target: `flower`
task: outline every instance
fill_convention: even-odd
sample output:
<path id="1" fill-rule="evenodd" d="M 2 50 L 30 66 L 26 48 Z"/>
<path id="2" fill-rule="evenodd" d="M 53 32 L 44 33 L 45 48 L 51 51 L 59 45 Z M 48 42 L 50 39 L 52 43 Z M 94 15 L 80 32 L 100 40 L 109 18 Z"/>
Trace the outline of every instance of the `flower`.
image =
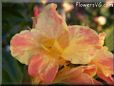
<path id="1" fill-rule="evenodd" d="M 112 64 L 113 66 L 113 54 L 109 52 L 105 46 L 103 46 L 104 42 L 105 34 L 103 33 L 98 34 L 93 30 L 89 28 L 89 27 L 76 25 L 68 26 L 61 16 L 56 12 L 56 5 L 54 4 L 48 4 L 44 9 L 38 16 L 37 18 L 37 22 L 35 25 L 35 27 L 30 30 L 25 30 L 15 35 L 11 40 L 10 44 L 10 48 L 12 56 L 22 63 L 28 65 L 28 72 L 31 77 L 32 77 L 32 81 L 33 83 L 42 84 L 65 83 L 70 84 L 100 84 L 102 83 L 94 79 L 95 74 L 96 75 L 100 78 L 104 80 L 109 84 L 113 84 L 114 80 L 112 79 L 111 75 L 114 74 Z M 71 66 L 74 65 L 76 66 Z"/>

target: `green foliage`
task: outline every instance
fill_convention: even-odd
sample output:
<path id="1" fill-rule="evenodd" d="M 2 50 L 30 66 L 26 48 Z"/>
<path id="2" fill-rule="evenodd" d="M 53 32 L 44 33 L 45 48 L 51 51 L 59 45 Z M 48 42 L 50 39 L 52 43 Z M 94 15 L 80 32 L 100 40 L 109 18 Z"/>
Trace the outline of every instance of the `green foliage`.
<path id="1" fill-rule="evenodd" d="M 14 58 L 12 57 L 10 52 L 6 50 L 8 49 L 6 48 L 10 45 L 10 41 L 13 35 L 27 28 L 27 26 L 30 26 L 30 28 L 32 24 L 32 20 L 31 18 L 32 14 L 33 4 L 29 4 L 29 5 L 22 3 L 23 4 L 3 3 L 2 6 L 3 6 L 2 9 L 2 28 L 3 26 L 2 33 L 2 49 L 3 47 L 2 52 L 2 84 L 19 84 L 26 83 L 24 84 L 30 83 L 29 78 L 27 72 L 27 67 L 24 65 L 20 63 Z"/>
<path id="2" fill-rule="evenodd" d="M 13 58 L 10 54 L 3 50 L 3 51 L 2 55 L 3 53 L 2 61 L 3 62 L 2 69 L 2 74 L 3 72 L 2 77 L 2 83 L 5 84 L 9 84 L 9 83 L 13 84 L 17 83 L 21 83 L 23 79 L 23 74 L 24 74 L 23 70 L 24 72 L 23 67 L 17 60 L 13 59 Z"/>
<path id="3" fill-rule="evenodd" d="M 113 26 L 105 30 L 106 34 L 107 34 L 105 40 L 105 44 L 108 48 L 110 51 L 114 51 L 114 27 Z"/>
<path id="4" fill-rule="evenodd" d="M 3 57 L 2 58 L 2 84 L 20 84 L 25 83 L 26 84 L 30 83 L 28 74 L 27 73 L 27 67 L 24 65 L 20 63 L 15 59 L 11 56 L 12 55 L 4 50 L 2 52 Z"/>
<path id="5" fill-rule="evenodd" d="M 28 5 L 26 4 L 15 4 L 9 3 L 11 4 L 7 3 L 3 3 L 2 6 L 3 6 L 2 9 L 2 24 L 3 28 L 2 30 L 3 34 L 2 32 L 4 38 L 3 39 L 3 43 L 8 44 L 10 43 L 10 40 L 12 36 L 18 32 L 20 32 L 22 30 L 27 29 L 28 26 L 32 27 L 31 26 L 32 22 L 31 15 L 33 15 L 28 12 L 31 11 L 32 13 L 32 9 L 29 9 Z"/>

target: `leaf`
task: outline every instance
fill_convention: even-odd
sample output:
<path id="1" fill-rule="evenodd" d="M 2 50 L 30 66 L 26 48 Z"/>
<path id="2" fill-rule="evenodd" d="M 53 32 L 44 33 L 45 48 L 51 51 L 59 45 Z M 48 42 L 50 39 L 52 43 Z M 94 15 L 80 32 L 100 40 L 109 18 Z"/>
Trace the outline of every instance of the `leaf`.
<path id="1" fill-rule="evenodd" d="M 12 57 L 11 56 L 9 53 L 4 50 L 2 52 L 2 84 L 21 84 L 23 79 L 24 74 L 23 73 L 24 70 L 23 69 L 24 65 L 22 65 Z"/>
<path id="2" fill-rule="evenodd" d="M 105 31 L 107 35 L 106 36 L 105 40 L 105 44 L 108 48 L 110 51 L 114 51 L 114 28 L 112 27 L 109 28 L 105 30 Z"/>

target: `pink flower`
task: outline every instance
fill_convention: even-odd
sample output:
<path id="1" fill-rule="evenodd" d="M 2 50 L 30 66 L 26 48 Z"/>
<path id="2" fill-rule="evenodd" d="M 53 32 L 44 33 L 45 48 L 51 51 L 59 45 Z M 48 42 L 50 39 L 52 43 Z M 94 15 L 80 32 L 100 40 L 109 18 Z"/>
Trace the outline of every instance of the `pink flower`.
<path id="1" fill-rule="evenodd" d="M 15 35 L 12 39 L 10 44 L 11 54 L 19 61 L 24 64 L 28 65 L 28 72 L 31 77 L 32 77 L 32 83 L 43 84 L 63 83 L 70 84 L 100 84 L 102 83 L 94 79 L 95 74 L 96 75 L 100 78 L 104 80 L 109 84 L 113 84 L 114 80 L 112 79 L 111 75 L 114 74 L 113 69 L 113 54 L 108 51 L 106 47 L 107 46 L 103 46 L 105 35 L 104 33 L 97 34 L 96 32 L 88 27 L 84 26 L 75 25 L 71 26 L 67 26 L 66 22 L 63 19 L 56 11 L 56 5 L 54 4 L 48 4 L 44 9 L 39 15 L 37 19 L 37 24 L 36 22 L 35 27 L 30 30 L 25 30 Z M 72 68 L 73 63 L 75 65 L 79 65 L 80 63 L 80 66 L 73 66 Z"/>

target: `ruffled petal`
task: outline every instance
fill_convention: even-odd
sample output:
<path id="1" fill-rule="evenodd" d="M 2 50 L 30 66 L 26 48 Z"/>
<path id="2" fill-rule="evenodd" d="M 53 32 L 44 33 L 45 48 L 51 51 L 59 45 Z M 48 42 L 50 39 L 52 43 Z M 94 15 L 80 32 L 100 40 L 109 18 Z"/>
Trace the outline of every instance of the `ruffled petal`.
<path id="1" fill-rule="evenodd" d="M 112 53 L 108 51 L 106 47 L 104 47 L 98 50 L 97 51 L 95 55 L 93 60 L 92 60 L 91 64 L 95 64 L 97 66 L 98 72 L 100 72 L 106 76 L 107 77 L 113 74 L 114 74 L 114 70 L 113 65 L 114 61 L 113 54 Z"/>
<path id="2" fill-rule="evenodd" d="M 19 33 L 14 36 L 13 37 L 11 40 L 10 45 L 11 55 L 12 53 L 13 57 L 17 57 L 15 58 L 20 61 L 20 62 L 24 64 L 28 64 L 28 62 L 32 55 L 34 55 L 37 51 L 38 53 L 37 49 L 39 49 L 39 45 L 37 44 L 40 36 L 39 35 L 38 31 L 37 31 L 34 29 L 30 30 L 25 30 Z"/>
<path id="3" fill-rule="evenodd" d="M 92 66 L 82 66 L 74 68 L 64 68 L 58 72 L 58 73 L 54 82 L 56 83 L 60 83 L 73 84 L 96 84 L 93 82 L 95 82 L 93 78 L 92 79 L 92 75 L 94 75 L 96 71 L 96 69 L 94 65 L 90 65 Z"/>
<path id="4" fill-rule="evenodd" d="M 65 48 L 68 44 L 69 40 L 68 35 L 68 30 L 67 25 L 63 18 L 57 13 L 56 8 L 57 7 L 56 4 L 52 4 L 54 3 L 47 5 L 44 9 L 39 15 L 37 19 L 37 25 L 36 23 L 35 28 L 39 30 L 39 31 L 43 36 L 49 38 L 47 39 L 52 39 L 58 42 L 59 46 L 61 47 L 59 48 Z"/>
<path id="5" fill-rule="evenodd" d="M 99 36 L 96 32 L 89 28 L 84 26 L 78 26 L 74 25 L 76 26 L 69 26 L 69 36 L 70 36 L 69 38 L 70 42 L 68 46 L 68 48 L 67 46 L 62 55 L 62 57 L 66 60 L 71 61 L 71 63 L 76 64 L 88 64 L 91 60 L 92 58 L 93 60 L 93 55 L 94 55 L 96 50 L 95 47 L 96 46 L 100 45 L 99 44 Z"/>
<path id="6" fill-rule="evenodd" d="M 38 53 L 40 53 L 44 52 L 45 54 L 49 54 L 51 56 L 55 56 L 60 55 L 60 54 L 62 51 L 63 50 L 58 42 L 53 39 L 49 38 L 46 37 L 42 35 L 39 31 L 40 30 L 34 29 L 30 29 L 32 30 L 26 30 L 21 32 L 17 34 L 11 39 L 10 46 L 11 53 L 13 57 L 14 57 L 22 63 L 25 64 L 29 65 L 28 64 L 28 62 L 30 58 L 34 55 Z"/>
<path id="7" fill-rule="evenodd" d="M 96 45 L 99 43 L 99 36 L 95 31 L 90 28 L 86 26 L 74 25 L 73 26 L 69 26 L 69 28 L 68 26 L 71 42 L 74 38 L 76 42 L 81 43 L 87 44 Z M 76 39 L 77 39 L 77 40 L 76 41 Z"/>
<path id="8" fill-rule="evenodd" d="M 91 63 L 92 64 L 96 65 L 97 67 L 97 74 L 99 77 L 100 78 L 107 82 L 109 84 L 113 84 L 114 83 L 114 79 L 110 76 L 113 74 L 114 74 L 114 69 L 113 65 L 114 61 L 113 54 L 107 50 L 107 47 L 102 47 L 101 49 L 97 50 L 96 54 L 95 54 L 94 58 Z"/>
<path id="9" fill-rule="evenodd" d="M 39 77 L 40 78 L 40 82 L 43 84 L 48 84 L 52 83 L 52 82 L 54 79 L 58 71 L 58 66 L 57 62 L 53 59 L 50 59 L 50 57 L 46 55 L 34 55 L 31 59 L 29 63 L 28 70 L 29 75 L 33 77 Z"/>
<path id="10" fill-rule="evenodd" d="M 12 55 L 18 60 L 22 63 L 24 64 L 28 64 L 28 62 L 32 55 L 36 54 L 38 52 L 42 52 L 42 51 L 53 56 L 58 55 L 60 55 L 63 50 L 68 44 L 69 40 L 68 39 L 68 35 L 67 26 L 65 22 L 62 18 L 56 11 L 56 6 L 55 4 L 51 4 L 47 6 L 46 6 L 43 11 L 42 11 L 38 17 L 37 21 L 38 21 L 35 27 L 35 29 L 34 29 L 23 31 L 20 33 L 15 35 L 12 39 L 10 45 L 11 43 L 11 47 L 10 47 Z"/>
<path id="11" fill-rule="evenodd" d="M 56 8 L 57 7 L 56 4 L 52 4 L 54 3 L 47 5 L 44 9 L 39 15 L 37 21 L 37 23 L 35 27 L 36 28 L 44 35 L 47 37 L 52 38 L 56 38 L 60 36 L 60 35 L 65 33 L 67 30 L 67 25 L 63 18 L 57 13 Z"/>

